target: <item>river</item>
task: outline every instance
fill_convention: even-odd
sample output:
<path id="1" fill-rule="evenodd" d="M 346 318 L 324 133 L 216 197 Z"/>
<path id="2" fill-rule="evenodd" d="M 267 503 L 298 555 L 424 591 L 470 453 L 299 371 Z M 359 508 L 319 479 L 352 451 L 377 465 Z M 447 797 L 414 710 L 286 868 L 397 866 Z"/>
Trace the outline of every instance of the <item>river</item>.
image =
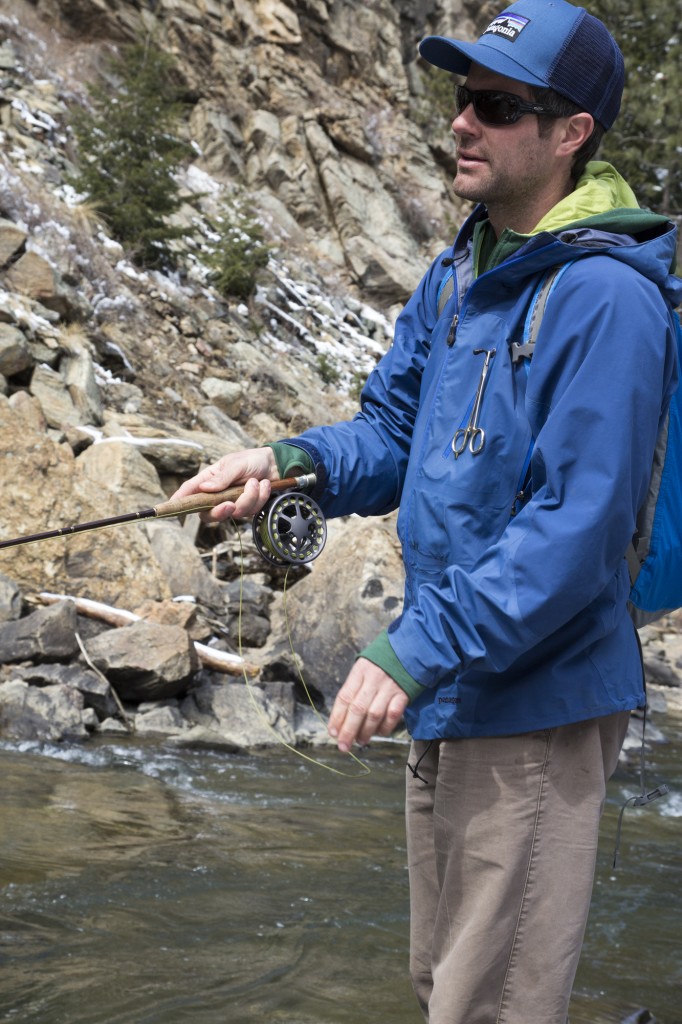
<path id="1" fill-rule="evenodd" d="M 354 778 L 332 774 L 281 749 L 254 756 L 179 751 L 157 744 L 99 741 L 76 747 L 1 746 L 0 931 L 0 1020 L 22 1024 L 289 1024 L 420 1024 L 407 977 L 408 899 L 402 807 L 404 745 L 380 742 L 366 753 L 371 774 Z M 647 808 L 626 811 L 618 871 L 610 868 L 617 818 L 623 800 L 639 791 L 636 768 L 622 768 L 610 785 L 594 902 L 572 1006 L 571 1024 L 600 1024 L 622 1020 L 637 1007 L 648 1007 L 661 1024 L 682 1024 L 680 820 L 682 816 L 682 719 L 667 715 L 664 725 L 669 742 L 652 748 L 647 782 L 669 781 L 672 794 Z M 357 767 L 332 752 L 328 762 L 352 773 Z"/>

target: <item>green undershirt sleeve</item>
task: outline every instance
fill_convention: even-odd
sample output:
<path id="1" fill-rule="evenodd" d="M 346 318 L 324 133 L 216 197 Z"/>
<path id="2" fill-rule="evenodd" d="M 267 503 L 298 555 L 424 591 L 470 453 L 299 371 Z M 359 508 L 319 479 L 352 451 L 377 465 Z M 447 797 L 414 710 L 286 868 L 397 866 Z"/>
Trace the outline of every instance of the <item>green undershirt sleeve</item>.
<path id="1" fill-rule="evenodd" d="M 387 632 L 384 631 L 362 651 L 359 656 L 367 659 L 387 673 L 405 692 L 412 702 L 426 689 L 418 683 L 405 669 L 395 653 L 390 643 Z"/>
<path id="2" fill-rule="evenodd" d="M 272 448 L 280 478 L 285 479 L 292 476 L 313 473 L 315 468 L 312 460 L 306 451 L 294 445 L 284 442 L 275 442 L 264 446 Z"/>

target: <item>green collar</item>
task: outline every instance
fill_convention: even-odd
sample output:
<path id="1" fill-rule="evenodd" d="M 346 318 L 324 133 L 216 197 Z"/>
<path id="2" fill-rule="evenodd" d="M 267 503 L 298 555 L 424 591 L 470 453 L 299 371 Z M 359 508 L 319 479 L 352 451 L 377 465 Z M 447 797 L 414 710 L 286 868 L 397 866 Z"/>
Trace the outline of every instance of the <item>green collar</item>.
<path id="1" fill-rule="evenodd" d="M 488 220 L 479 221 L 475 226 L 473 236 L 474 276 L 492 269 L 509 258 L 530 238 L 542 232 L 554 233 L 579 226 L 607 230 L 613 233 L 633 234 L 665 224 L 665 217 L 640 208 L 630 187 L 612 165 L 602 161 L 593 161 L 588 164 L 575 189 L 549 211 L 529 234 L 521 234 L 505 228 L 499 238 L 496 237 Z"/>

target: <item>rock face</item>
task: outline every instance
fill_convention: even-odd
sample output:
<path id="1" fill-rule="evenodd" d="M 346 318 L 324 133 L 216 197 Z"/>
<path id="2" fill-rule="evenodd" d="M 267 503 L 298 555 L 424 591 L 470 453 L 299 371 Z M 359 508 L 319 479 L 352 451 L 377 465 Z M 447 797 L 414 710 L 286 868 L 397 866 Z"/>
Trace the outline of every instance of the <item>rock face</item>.
<path id="1" fill-rule="evenodd" d="M 199 155 L 195 165 L 219 182 L 242 181 L 286 243 L 305 247 L 308 257 L 343 272 L 368 295 L 387 303 L 405 299 L 421 275 L 424 261 L 414 258 L 439 247 L 445 223 L 452 217 L 446 174 L 434 164 L 433 153 L 446 148 L 449 126 L 447 110 L 431 121 L 433 104 L 428 77 L 417 67 L 417 40 L 433 31 L 474 31 L 468 12 L 481 19 L 480 5 L 459 0 L 446 5 L 438 0 L 406 3 L 322 0 L 316 1 L 237 0 L 201 4 L 180 0 L 117 4 L 40 0 L 33 6 L 21 1 L 13 6 L 18 20 L 33 31 L 36 47 L 47 38 L 64 38 L 86 76 L 96 69 L 101 48 L 109 41 L 122 43 L 150 36 L 157 44 L 175 55 L 189 102 L 188 132 Z M 19 284 L 34 299 L 63 314 L 73 300 L 68 291 L 68 275 L 29 247 L 11 269 Z M 55 132 L 63 115 L 62 96 L 77 83 L 67 81 L 67 70 L 46 75 L 38 126 L 43 137 Z M 17 234 L 16 249 L 28 241 Z"/>

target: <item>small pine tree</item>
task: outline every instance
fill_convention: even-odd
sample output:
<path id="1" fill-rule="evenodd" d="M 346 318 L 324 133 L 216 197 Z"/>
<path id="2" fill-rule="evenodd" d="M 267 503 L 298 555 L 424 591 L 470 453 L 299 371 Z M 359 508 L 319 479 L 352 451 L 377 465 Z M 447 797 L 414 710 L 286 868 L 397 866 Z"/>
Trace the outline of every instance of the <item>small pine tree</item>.
<path id="1" fill-rule="evenodd" d="M 72 123 L 80 159 L 80 168 L 73 180 L 74 186 L 94 203 L 115 239 L 130 251 L 132 257 L 141 267 L 171 267 L 174 261 L 167 243 L 186 234 L 186 230 L 170 225 L 167 220 L 182 204 L 175 172 L 181 161 L 189 155 L 191 147 L 173 134 L 183 113 L 177 90 L 172 80 L 173 59 L 150 44 L 137 44 L 125 48 L 120 57 L 112 61 L 109 70 L 117 86 L 94 85 L 89 91 L 93 110 L 77 110 Z"/>
<path id="2" fill-rule="evenodd" d="M 209 280 L 219 293 L 227 298 L 246 299 L 251 295 L 255 287 L 258 272 L 267 265 L 270 255 L 270 248 L 264 240 L 262 227 L 255 219 L 249 210 L 226 210 L 216 225 L 219 239 L 206 261 L 211 270 Z"/>

